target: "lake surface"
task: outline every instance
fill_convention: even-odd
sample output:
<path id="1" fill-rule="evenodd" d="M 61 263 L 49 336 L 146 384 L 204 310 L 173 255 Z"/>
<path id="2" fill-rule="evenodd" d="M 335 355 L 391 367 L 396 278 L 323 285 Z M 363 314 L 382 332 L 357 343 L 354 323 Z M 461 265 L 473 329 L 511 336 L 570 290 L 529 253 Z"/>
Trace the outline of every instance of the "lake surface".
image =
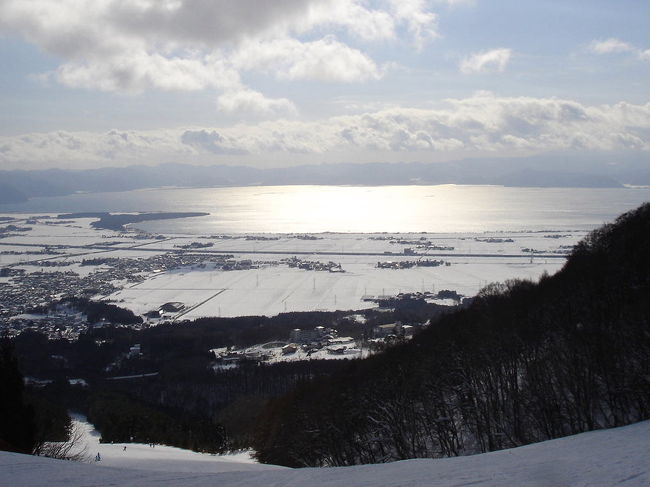
<path id="1" fill-rule="evenodd" d="M 605 189 L 563 188 L 516 188 L 493 186 L 438 185 L 434 186 L 270 186 L 186 189 L 156 189 L 111 193 L 78 194 L 61 197 L 35 198 L 26 203 L 17 205 L 0 205 L 0 213 L 53 213 L 87 211 L 131 212 L 148 211 L 209 212 L 210 216 L 139 223 L 137 227 L 152 232 L 198 234 L 233 233 L 400 232 L 469 232 L 535 230 L 580 230 L 591 229 L 612 220 L 622 213 L 650 200 L 650 188 Z"/>

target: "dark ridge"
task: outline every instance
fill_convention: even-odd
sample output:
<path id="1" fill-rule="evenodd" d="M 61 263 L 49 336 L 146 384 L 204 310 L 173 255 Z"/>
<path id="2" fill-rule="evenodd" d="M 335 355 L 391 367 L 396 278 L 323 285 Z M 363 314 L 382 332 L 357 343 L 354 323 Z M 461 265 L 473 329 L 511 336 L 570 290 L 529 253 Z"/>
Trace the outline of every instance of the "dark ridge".
<path id="1" fill-rule="evenodd" d="M 468 159 L 438 163 L 402 162 L 346 163 L 306 165 L 283 168 L 259 168 L 247 166 L 221 165 L 199 166 L 186 164 L 168 163 L 152 166 L 107 167 L 98 169 L 76 170 L 57 169 L 0 171 L 0 203 L 19 203 L 26 198 L 69 195 L 78 192 L 115 192 L 149 188 L 175 187 L 179 188 L 218 187 L 226 186 L 316 184 L 321 185 L 394 185 L 483 184 L 534 187 L 589 187 L 616 188 L 625 185 L 650 185 L 650 173 L 647 154 L 633 152 L 583 152 L 571 154 L 547 153 L 529 157 Z"/>
<path id="2" fill-rule="evenodd" d="M 538 284 L 528 281 L 510 281 L 485 287 L 467 308 L 441 317 L 409 343 L 351 365 L 333 376 L 308 383 L 282 398 L 271 401 L 260 417 L 254 444 L 260 461 L 291 466 L 345 465 L 393 461 L 410 458 L 453 456 L 498 450 L 602 428 L 617 427 L 650 418 L 650 216 L 649 202 L 593 232 L 579 244 L 561 271 L 552 277 L 543 276 Z"/>
<path id="3" fill-rule="evenodd" d="M 27 201 L 27 196 L 22 192 L 18 190 L 12 186 L 5 183 L 0 183 L 0 204 L 15 203 L 21 203 Z"/>
<path id="4" fill-rule="evenodd" d="M 520 187 L 587 188 L 622 188 L 623 185 L 610 176 L 563 172 L 558 171 L 554 172 L 546 171 L 523 169 L 507 174 L 496 180 L 502 185 L 512 187 Z"/>
<path id="5" fill-rule="evenodd" d="M 76 212 L 74 213 L 70 213 L 60 214 L 56 217 L 59 219 L 65 219 L 86 218 L 101 218 L 111 215 L 107 212 Z"/>
<path id="6" fill-rule="evenodd" d="M 135 223 L 146 221 L 195 217 L 206 216 L 210 213 L 196 212 L 171 212 L 169 213 L 149 213 L 127 214 L 98 214 L 102 215 L 98 221 L 91 223 L 91 226 L 98 229 L 109 229 L 119 231 L 125 230 L 125 225 Z"/>

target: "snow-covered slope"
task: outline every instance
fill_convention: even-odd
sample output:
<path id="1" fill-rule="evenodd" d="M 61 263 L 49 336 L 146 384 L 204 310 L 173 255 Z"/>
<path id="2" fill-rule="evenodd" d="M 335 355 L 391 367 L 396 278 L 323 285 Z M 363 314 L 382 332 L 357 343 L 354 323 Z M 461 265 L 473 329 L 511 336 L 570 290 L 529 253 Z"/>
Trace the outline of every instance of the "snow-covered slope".
<path id="1" fill-rule="evenodd" d="M 254 471 L 276 469 L 283 469 L 284 467 L 260 464 L 251 458 L 250 453 L 245 452 L 237 454 L 225 455 L 216 455 L 204 454 L 169 446 L 132 443 L 122 444 L 100 443 L 100 433 L 81 415 L 73 414 L 73 423 L 76 429 L 81 435 L 78 448 L 74 452 L 81 451 L 86 456 L 88 461 L 99 467 L 112 467 L 153 471 L 207 473 L 217 473 L 237 471 Z M 93 461 L 99 453 L 100 461 Z"/>
<path id="2" fill-rule="evenodd" d="M 209 473 L 200 469 L 184 469 L 176 472 L 139 469 L 120 467 L 100 467 L 96 464 L 76 463 L 4 452 L 0 452 L 0 485 L 7 486 L 90 487 L 94 486 L 155 487 L 166 485 L 183 487 L 206 486 L 235 487 L 305 487 L 328 486 L 375 487 L 393 486 L 410 487 L 456 487 L 474 485 L 485 487 L 526 486 L 568 487 L 596 487 L 601 486 L 650 487 L 650 420 L 621 428 L 592 432 L 508 450 L 466 457 L 431 460 L 412 460 L 386 464 L 339 468 L 221 472 Z"/>

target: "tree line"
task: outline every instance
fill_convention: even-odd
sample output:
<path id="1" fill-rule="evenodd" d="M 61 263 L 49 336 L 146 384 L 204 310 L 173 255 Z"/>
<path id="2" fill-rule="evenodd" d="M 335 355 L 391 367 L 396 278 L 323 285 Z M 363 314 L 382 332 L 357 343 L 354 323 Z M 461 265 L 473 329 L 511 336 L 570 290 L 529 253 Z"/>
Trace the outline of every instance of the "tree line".
<path id="1" fill-rule="evenodd" d="M 591 430 L 623 425 L 650 418 L 650 280 L 650 204 L 646 204 L 589 234 L 575 249 L 562 270 L 552 277 L 544 276 L 538 282 L 514 281 L 486 286 L 466 309 L 442 317 L 410 342 L 364 361 L 354 362 L 340 372 L 302 385 L 283 397 L 271 400 L 259 418 L 254 443 L 259 461 L 290 466 L 335 466 L 393 461 L 407 458 L 452 456 L 504 449 Z"/>
<path id="2" fill-rule="evenodd" d="M 51 339 L 38 331 L 26 330 L 12 340 L 21 375 L 52 381 L 46 385 L 27 387 L 26 393 L 60 408 L 65 419 L 67 410 L 85 413 L 102 434 L 103 441 L 136 441 L 155 442 L 204 451 L 219 452 L 251 446 L 256 418 L 270 399 L 287 393 L 301 383 L 332 374 L 344 366 L 346 361 L 310 361 L 267 365 L 245 360 L 237 368 L 228 370 L 212 369 L 215 357 L 208 350 L 220 347 L 243 347 L 271 341 L 287 340 L 291 329 L 321 326 L 338 329 L 339 334 L 359 338 L 370 335 L 373 326 L 401 319 L 423 321 L 433 314 L 445 312 L 446 308 L 418 303 L 398 309 L 394 313 L 364 312 L 367 321 L 362 324 L 347 318 L 346 312 L 317 312 L 287 313 L 272 317 L 206 318 L 142 329 L 116 325 L 88 328 L 74 341 Z M 109 380 L 110 377 L 154 373 L 159 375 L 133 380 Z M 78 309 L 92 307 L 87 300 L 69 299 L 68 304 Z M 140 343 L 142 355 L 129 355 L 130 346 Z M 72 378 L 83 378 L 88 386 L 72 385 L 67 381 Z M 19 428 L 26 436 L 32 420 Z M 114 311 L 111 304 L 100 311 Z M 62 436 L 47 434 L 50 439 Z M 17 389 L 10 394 L 17 397 Z"/>
<path id="3" fill-rule="evenodd" d="M 23 377 L 19 369 L 12 342 L 6 337 L 1 337 L 0 345 L 0 450 L 4 450 L 30 454 L 55 453 L 47 444 L 51 442 L 65 442 L 69 439 L 72 432 L 72 423 L 64 407 L 42 397 L 28 393 L 25 389 Z"/>

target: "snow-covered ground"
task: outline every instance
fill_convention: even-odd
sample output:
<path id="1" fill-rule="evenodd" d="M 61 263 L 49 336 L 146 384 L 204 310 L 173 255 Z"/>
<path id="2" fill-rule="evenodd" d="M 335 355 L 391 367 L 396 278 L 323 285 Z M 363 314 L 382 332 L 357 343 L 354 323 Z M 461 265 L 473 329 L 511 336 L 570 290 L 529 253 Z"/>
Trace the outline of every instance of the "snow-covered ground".
<path id="1" fill-rule="evenodd" d="M 309 271 L 283 266 L 269 266 L 258 269 L 226 271 L 216 270 L 164 272 L 137 285 L 122 290 L 110 296 L 119 306 L 128 308 L 139 314 L 155 309 L 166 302 L 177 301 L 192 309 L 183 315 L 184 320 L 207 316 L 275 315 L 284 311 L 349 310 L 364 309 L 374 307 L 374 303 L 362 300 L 365 295 L 396 295 L 400 293 L 434 291 L 452 289 L 466 296 L 473 296 L 482 287 L 489 283 L 515 278 L 535 280 L 545 271 L 551 274 L 559 270 L 564 263 L 562 259 L 538 259 L 532 263 L 527 259 L 458 257 L 446 258 L 452 265 L 435 267 L 416 267 L 398 270 L 376 268 L 377 256 L 342 256 L 335 259 L 347 272 L 341 273 Z"/>
<path id="2" fill-rule="evenodd" d="M 87 464 L 76 463 L 4 452 L 0 452 L 0 481 L 3 486 L 40 487 L 89 487 L 110 485 L 124 487 L 159 487 L 163 485 L 182 487 L 216 486 L 231 487 L 337 487 L 341 486 L 360 487 L 457 487 L 466 486 L 499 487 L 610 487 L 618 485 L 626 487 L 648 487 L 650 483 L 650 420 L 617 429 L 596 431 L 508 450 L 473 456 L 431 460 L 427 459 L 411 460 L 379 465 L 368 465 L 342 468 L 223 471 L 219 473 L 210 473 L 192 461 L 170 455 L 169 459 L 161 462 L 133 462 L 130 466 L 116 460 L 112 467 L 100 466 L 104 461 Z M 167 466 L 179 467 L 175 471 Z"/>
<path id="3" fill-rule="evenodd" d="M 160 445 L 151 446 L 147 444 L 129 443 L 100 443 L 100 434 L 83 416 L 75 415 L 72 422 L 81 434 L 81 439 L 78 451 L 82 451 L 87 458 L 86 462 L 102 467 L 114 467 L 143 470 L 173 472 L 216 473 L 238 471 L 276 470 L 284 467 L 260 464 L 251 458 L 250 452 L 225 455 L 217 455 L 205 454 L 168 446 Z M 94 460 L 99 453 L 100 461 Z"/>
<path id="4" fill-rule="evenodd" d="M 315 347 L 306 350 L 301 346 L 297 346 L 295 352 L 287 353 L 283 353 L 283 347 L 288 344 L 284 342 L 273 342 L 265 344 L 257 345 L 241 350 L 237 351 L 241 356 L 260 359 L 267 363 L 289 362 L 311 360 L 340 360 L 366 358 L 372 353 L 368 348 L 361 348 L 352 337 L 342 337 L 330 340 L 330 345 L 321 348 Z M 237 366 L 237 360 L 223 360 L 214 365 L 214 370 L 226 370 Z M 226 347 L 211 349 L 211 352 L 217 356 L 227 355 L 231 351 Z"/>
<path id="5" fill-rule="evenodd" d="M 258 269 L 225 271 L 210 265 L 203 268 L 184 268 L 146 275 L 144 282 L 128 286 L 107 298 L 141 315 L 168 302 L 181 302 L 186 307 L 181 314 L 183 320 L 209 316 L 275 315 L 284 311 L 350 310 L 374 307 L 375 303 L 364 300 L 364 296 L 392 295 L 449 289 L 470 297 L 486 284 L 515 278 L 536 280 L 543 272 L 554 273 L 565 263 L 556 253 L 565 252 L 586 233 L 576 230 L 473 233 L 388 233 L 372 234 L 350 233 L 324 233 L 306 236 L 293 234 L 166 235 L 161 239 L 124 232 L 94 229 L 90 225 L 92 219 L 80 218 L 57 224 L 60 220 L 46 219 L 14 222 L 17 226 L 32 228 L 0 239 L 0 267 L 12 264 L 27 271 L 72 271 L 84 276 L 103 267 L 81 266 L 80 261 L 85 258 L 148 258 L 185 247 L 195 242 L 212 245 L 199 250 L 216 261 L 225 253 L 234 255 L 235 260 L 251 260 Z M 291 268 L 281 261 L 295 255 L 302 260 L 338 263 L 345 272 L 339 273 Z M 443 260 L 451 265 L 434 267 L 417 266 L 397 270 L 376 267 L 379 261 L 412 262 L 420 259 Z M 62 255 L 25 253 L 43 251 L 46 245 L 55 245 Z M 43 267 L 38 260 L 70 264 L 60 267 Z M 410 249 L 419 255 L 404 255 Z M 125 283 L 114 281 L 119 287 Z"/>

